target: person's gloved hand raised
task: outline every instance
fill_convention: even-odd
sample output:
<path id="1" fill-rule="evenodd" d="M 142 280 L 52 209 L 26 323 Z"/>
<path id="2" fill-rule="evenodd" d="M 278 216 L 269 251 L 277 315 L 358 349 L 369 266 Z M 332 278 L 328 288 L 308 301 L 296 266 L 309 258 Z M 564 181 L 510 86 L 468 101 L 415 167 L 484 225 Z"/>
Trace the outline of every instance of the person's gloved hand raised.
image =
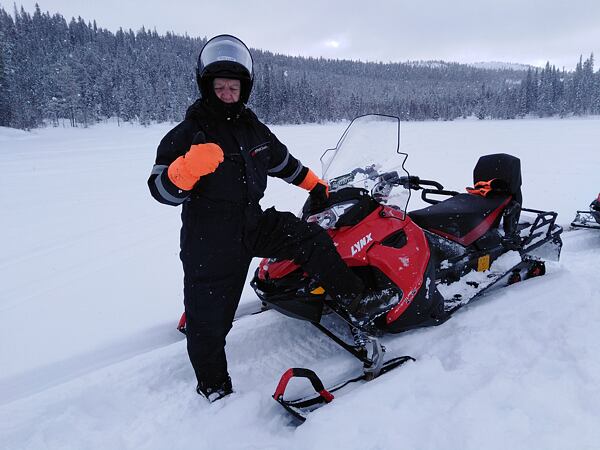
<path id="1" fill-rule="evenodd" d="M 314 207 L 319 207 L 325 204 L 329 196 L 329 187 L 326 182 L 318 177 L 313 171 L 309 169 L 305 177 L 299 185 L 300 187 L 309 191 L 310 198 L 312 203 Z"/>
<path id="2" fill-rule="evenodd" d="M 177 187 L 183 190 L 191 190 L 201 177 L 209 174 L 215 171 L 219 165 L 224 159 L 224 155 L 220 146 L 214 143 L 205 143 L 206 139 L 203 132 L 199 131 L 194 137 L 190 149 L 182 156 L 173 161 L 168 169 L 168 177 Z"/>

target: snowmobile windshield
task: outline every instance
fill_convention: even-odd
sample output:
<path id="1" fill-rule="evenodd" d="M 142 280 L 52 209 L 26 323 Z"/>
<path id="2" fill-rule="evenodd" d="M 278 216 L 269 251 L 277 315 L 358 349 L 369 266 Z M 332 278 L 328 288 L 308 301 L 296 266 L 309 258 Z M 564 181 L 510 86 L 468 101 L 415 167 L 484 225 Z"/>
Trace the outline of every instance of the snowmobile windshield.
<path id="1" fill-rule="evenodd" d="M 213 38 L 204 46 L 201 52 L 198 71 L 201 75 L 209 65 L 222 62 L 236 63 L 240 65 L 248 71 L 248 76 L 252 79 L 253 69 L 253 63 L 251 55 L 248 49 L 244 43 L 235 37 L 230 35 L 221 35 Z"/>
<path id="2" fill-rule="evenodd" d="M 398 117 L 383 115 L 366 115 L 355 118 L 346 129 L 335 148 L 326 151 L 321 158 L 323 178 L 330 184 L 330 190 L 334 191 L 346 187 L 360 187 L 369 190 L 377 200 L 406 212 L 407 206 L 411 191 L 401 183 L 397 183 L 398 179 L 409 175 L 404 166 L 408 155 L 399 151 L 400 121 Z"/>

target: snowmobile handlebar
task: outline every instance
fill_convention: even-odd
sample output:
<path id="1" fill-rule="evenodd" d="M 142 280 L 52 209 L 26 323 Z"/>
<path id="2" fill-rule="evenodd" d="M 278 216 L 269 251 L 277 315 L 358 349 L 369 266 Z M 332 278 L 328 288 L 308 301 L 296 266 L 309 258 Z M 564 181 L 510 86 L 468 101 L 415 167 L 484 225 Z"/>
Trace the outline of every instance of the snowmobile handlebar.
<path id="1" fill-rule="evenodd" d="M 448 196 L 454 196 L 458 192 L 454 191 L 445 190 L 443 185 L 437 181 L 422 179 L 417 176 L 398 176 L 397 172 L 392 172 L 381 175 L 382 181 L 392 184 L 402 186 L 407 189 L 416 190 L 422 190 L 421 197 L 426 203 L 433 204 L 439 203 L 440 200 L 428 197 L 429 194 Z"/>
<path id="2" fill-rule="evenodd" d="M 444 190 L 444 186 L 440 183 L 436 181 L 423 179 L 417 176 L 399 176 L 398 172 L 394 171 L 379 173 L 374 166 L 368 166 L 364 168 L 357 168 L 346 175 L 330 180 L 330 192 L 338 189 L 347 185 L 348 181 L 358 174 L 366 175 L 367 179 L 378 180 L 372 192 L 374 196 L 378 196 L 385 198 L 388 194 L 392 186 L 402 186 L 406 189 L 415 190 L 422 190 L 422 197 L 424 201 L 433 204 L 439 201 L 427 198 L 427 194 L 431 194 L 451 196 L 456 195 L 457 192 Z"/>
<path id="3" fill-rule="evenodd" d="M 431 180 L 420 179 L 418 176 L 409 176 L 410 182 L 410 188 L 415 190 L 424 189 L 423 186 L 432 186 L 436 189 L 442 191 L 444 190 L 444 186 L 438 182 Z"/>
<path id="4" fill-rule="evenodd" d="M 399 177 L 397 172 L 389 172 L 381 175 L 382 181 L 386 181 L 392 184 L 401 185 L 407 189 L 416 190 L 424 189 L 423 186 L 434 186 L 437 190 L 444 191 L 444 186 L 438 182 L 432 180 L 428 180 L 422 179 L 417 176 L 403 176 Z"/>

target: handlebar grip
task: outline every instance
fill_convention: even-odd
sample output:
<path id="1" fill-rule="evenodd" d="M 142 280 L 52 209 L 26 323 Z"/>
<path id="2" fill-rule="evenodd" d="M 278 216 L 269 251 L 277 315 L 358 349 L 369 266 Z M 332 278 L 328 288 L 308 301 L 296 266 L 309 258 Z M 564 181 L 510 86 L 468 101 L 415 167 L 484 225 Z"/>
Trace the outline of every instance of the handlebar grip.
<path id="1" fill-rule="evenodd" d="M 395 172 L 388 172 L 381 175 L 380 177 L 382 181 L 391 182 L 399 182 L 397 181 L 401 178 L 399 176 L 398 178 L 398 173 L 394 171 Z"/>
<path id="2" fill-rule="evenodd" d="M 444 190 L 444 186 L 438 182 L 431 180 L 419 180 L 419 184 L 423 185 L 432 186 L 436 188 L 438 190 Z"/>
<path id="3" fill-rule="evenodd" d="M 403 177 L 398 177 L 396 184 L 401 185 L 407 189 L 419 189 L 420 187 L 420 178 L 417 176 L 401 176 Z"/>

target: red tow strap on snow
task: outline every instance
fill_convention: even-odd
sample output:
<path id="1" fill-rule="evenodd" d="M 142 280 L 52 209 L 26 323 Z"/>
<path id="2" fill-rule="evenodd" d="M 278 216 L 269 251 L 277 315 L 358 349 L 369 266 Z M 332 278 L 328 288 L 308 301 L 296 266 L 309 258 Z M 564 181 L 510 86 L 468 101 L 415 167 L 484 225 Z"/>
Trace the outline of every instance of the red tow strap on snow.
<path id="1" fill-rule="evenodd" d="M 303 368 L 289 368 L 282 376 L 273 395 L 273 398 L 278 401 L 283 401 L 283 396 L 288 383 L 293 377 L 303 377 L 308 379 L 317 393 L 321 396 L 326 403 L 330 402 L 335 398 L 330 392 L 325 389 L 323 384 L 316 374 L 312 370 Z"/>

